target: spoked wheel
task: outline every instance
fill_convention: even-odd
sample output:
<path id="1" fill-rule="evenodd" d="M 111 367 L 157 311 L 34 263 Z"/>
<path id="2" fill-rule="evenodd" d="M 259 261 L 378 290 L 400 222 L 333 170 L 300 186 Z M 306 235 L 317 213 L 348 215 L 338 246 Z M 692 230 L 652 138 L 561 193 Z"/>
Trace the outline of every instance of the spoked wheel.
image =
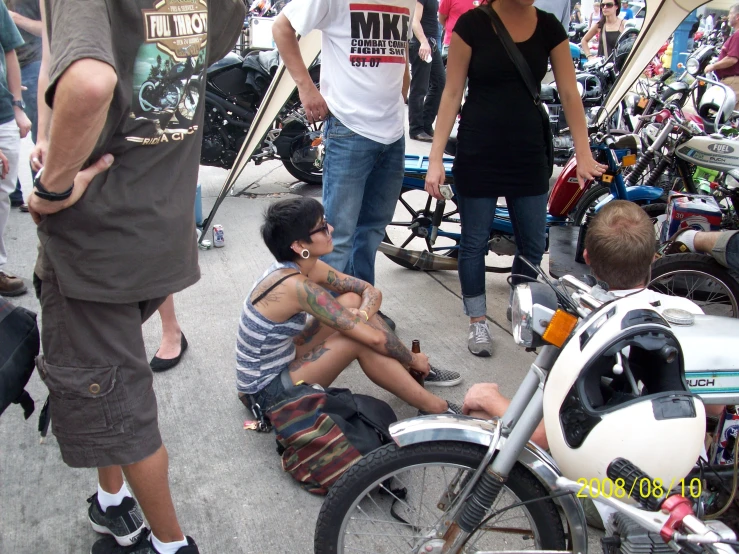
<path id="1" fill-rule="evenodd" d="M 707 314 L 739 318 L 739 282 L 736 275 L 721 265 L 709 256 L 697 253 L 686 253 L 669 255 L 659 259 L 652 264 L 651 281 L 648 288 L 664 294 L 683 297 L 693 301 Z"/>
<path id="2" fill-rule="evenodd" d="M 319 515 L 315 535 L 315 554 L 330 554 L 367 552 L 382 554 L 441 553 L 444 540 L 440 539 L 448 525 L 448 519 L 455 503 L 462 500 L 457 496 L 482 461 L 486 451 L 485 447 L 464 443 L 437 442 L 413 445 L 401 448 L 393 444 L 378 449 L 355 464 L 330 490 Z M 565 537 L 563 525 L 555 505 L 540 482 L 522 466 L 516 464 L 509 478 L 478 530 L 474 532 L 460 552 L 470 554 L 478 552 L 519 552 L 523 550 L 565 550 Z"/>
<path id="3" fill-rule="evenodd" d="M 383 242 L 401 248 L 402 252 L 390 253 L 384 252 L 387 257 L 404 268 L 418 270 L 432 270 L 457 269 L 456 260 L 458 256 L 461 227 L 459 211 L 454 200 L 447 200 L 442 219 L 435 242 L 432 245 L 431 236 L 433 219 L 437 201 L 422 189 L 403 187 L 396 208 L 393 220 L 387 225 Z M 512 258 L 490 254 L 486 258 L 486 272 L 510 273 Z M 423 255 L 428 264 L 420 263 L 414 253 Z"/>

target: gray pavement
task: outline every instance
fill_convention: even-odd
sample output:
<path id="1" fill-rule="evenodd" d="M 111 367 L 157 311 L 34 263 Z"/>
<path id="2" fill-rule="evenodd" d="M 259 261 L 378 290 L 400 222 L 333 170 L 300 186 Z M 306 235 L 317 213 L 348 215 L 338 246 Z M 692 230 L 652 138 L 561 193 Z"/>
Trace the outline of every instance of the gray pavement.
<path id="1" fill-rule="evenodd" d="M 252 283 L 273 260 L 257 233 L 265 207 L 275 198 L 297 193 L 320 197 L 320 188 L 298 184 L 276 161 L 257 167 L 250 163 L 234 189 L 237 194 L 225 199 L 214 222 L 224 225 L 226 248 L 200 251 L 201 281 L 175 296 L 178 318 L 191 346 L 177 368 L 155 376 L 161 433 L 169 452 L 171 488 L 183 530 L 197 540 L 202 553 L 312 553 L 313 530 L 322 499 L 303 491 L 281 468 L 273 436 L 242 429 L 247 413 L 236 397 L 234 367 L 235 333 L 242 303 Z M 47 393 L 44 386 L 35 374 L 27 387 L 37 403 L 37 413 L 27 422 L 18 406 L 11 406 L 0 419 L 0 554 L 86 553 L 97 536 L 86 521 L 87 497 L 97 490 L 94 471 L 70 469 L 62 462 L 53 434 L 40 445 L 35 420 Z M 508 293 L 504 277 L 488 273 L 487 282 L 489 316 L 496 347 L 493 358 L 478 359 L 467 352 L 467 321 L 462 312 L 457 272 L 423 273 L 405 270 L 378 254 L 377 283 L 383 292 L 383 311 L 395 318 L 399 336 L 408 343 L 418 338 L 435 365 L 460 371 L 465 381 L 458 387 L 441 390 L 444 397 L 461 404 L 466 389 L 475 382 L 496 381 L 506 395 L 514 393 L 533 357 L 514 345 L 505 318 Z M 7 270 L 30 280 L 36 252 L 36 233 L 30 217 L 13 209 L 6 234 L 10 257 Z M 400 418 L 411 417 L 416 411 L 369 382 L 355 363 L 338 378 L 336 385 L 375 395 L 389 402 Z M 211 168 L 200 168 L 206 214 L 225 179 L 226 172 Z M 142 327 L 148 354 L 154 355 L 160 338 L 160 324 L 157 314 Z M 39 304 L 31 293 L 17 299 L 18 304 L 38 312 Z M 408 141 L 408 152 L 428 152 L 428 145 Z M 28 195 L 30 176 L 24 167 L 21 178 Z"/>

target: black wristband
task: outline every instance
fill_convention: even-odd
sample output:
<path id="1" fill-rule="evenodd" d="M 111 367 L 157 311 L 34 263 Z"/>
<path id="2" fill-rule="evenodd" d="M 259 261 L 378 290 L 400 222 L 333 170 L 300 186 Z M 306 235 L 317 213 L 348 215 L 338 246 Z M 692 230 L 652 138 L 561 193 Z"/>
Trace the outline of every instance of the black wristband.
<path id="1" fill-rule="evenodd" d="M 41 178 L 44 167 L 37 173 L 33 182 L 34 194 L 44 200 L 53 202 L 64 201 L 70 197 L 74 188 L 74 183 L 65 191 L 61 193 L 57 193 L 51 192 L 44 188 L 41 182 Z"/>

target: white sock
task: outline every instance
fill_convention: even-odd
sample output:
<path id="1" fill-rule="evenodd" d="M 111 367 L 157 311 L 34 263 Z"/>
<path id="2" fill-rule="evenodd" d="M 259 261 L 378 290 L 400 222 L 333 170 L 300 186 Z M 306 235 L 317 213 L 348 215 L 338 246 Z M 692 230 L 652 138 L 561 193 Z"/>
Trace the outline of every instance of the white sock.
<path id="1" fill-rule="evenodd" d="M 127 487 L 125 481 L 120 489 L 121 490 L 114 494 L 109 493 L 103 490 L 99 483 L 98 486 L 98 493 L 97 498 L 102 511 L 105 512 L 109 506 L 119 506 L 126 496 L 132 496 Z"/>
<path id="2" fill-rule="evenodd" d="M 175 554 L 180 548 L 188 546 L 188 543 L 186 538 L 181 541 L 178 541 L 166 543 L 161 542 L 158 538 L 155 537 L 153 533 L 150 536 L 150 541 L 157 553 L 162 554 Z"/>
<path id="3" fill-rule="evenodd" d="M 694 242 L 695 237 L 698 231 L 694 230 L 689 230 L 684 232 L 676 239 L 686 245 L 688 249 L 692 252 L 696 252 Z"/>

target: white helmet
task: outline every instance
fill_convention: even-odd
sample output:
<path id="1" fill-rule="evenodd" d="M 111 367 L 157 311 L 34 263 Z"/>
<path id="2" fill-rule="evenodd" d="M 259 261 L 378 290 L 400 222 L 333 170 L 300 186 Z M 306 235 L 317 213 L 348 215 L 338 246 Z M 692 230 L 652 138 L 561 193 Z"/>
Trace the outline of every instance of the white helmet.
<path id="1" fill-rule="evenodd" d="M 690 392 L 684 377 L 684 359 L 680 346 L 669 325 L 654 308 L 637 294 L 608 304 L 589 317 L 564 346 L 549 376 L 544 390 L 543 407 L 546 432 L 552 455 L 564 475 L 571 479 L 606 479 L 608 466 L 617 458 L 625 458 L 653 479 L 660 478 L 666 490 L 688 474 L 700 455 L 705 433 L 705 410 L 702 402 Z"/>
<path id="2" fill-rule="evenodd" d="M 701 97 L 698 108 L 698 113 L 704 122 L 705 129 L 708 134 L 715 132 L 724 124 L 728 121 L 731 116 L 736 104 L 736 96 L 733 90 L 729 87 L 725 85 L 714 85 L 709 87 Z"/>

